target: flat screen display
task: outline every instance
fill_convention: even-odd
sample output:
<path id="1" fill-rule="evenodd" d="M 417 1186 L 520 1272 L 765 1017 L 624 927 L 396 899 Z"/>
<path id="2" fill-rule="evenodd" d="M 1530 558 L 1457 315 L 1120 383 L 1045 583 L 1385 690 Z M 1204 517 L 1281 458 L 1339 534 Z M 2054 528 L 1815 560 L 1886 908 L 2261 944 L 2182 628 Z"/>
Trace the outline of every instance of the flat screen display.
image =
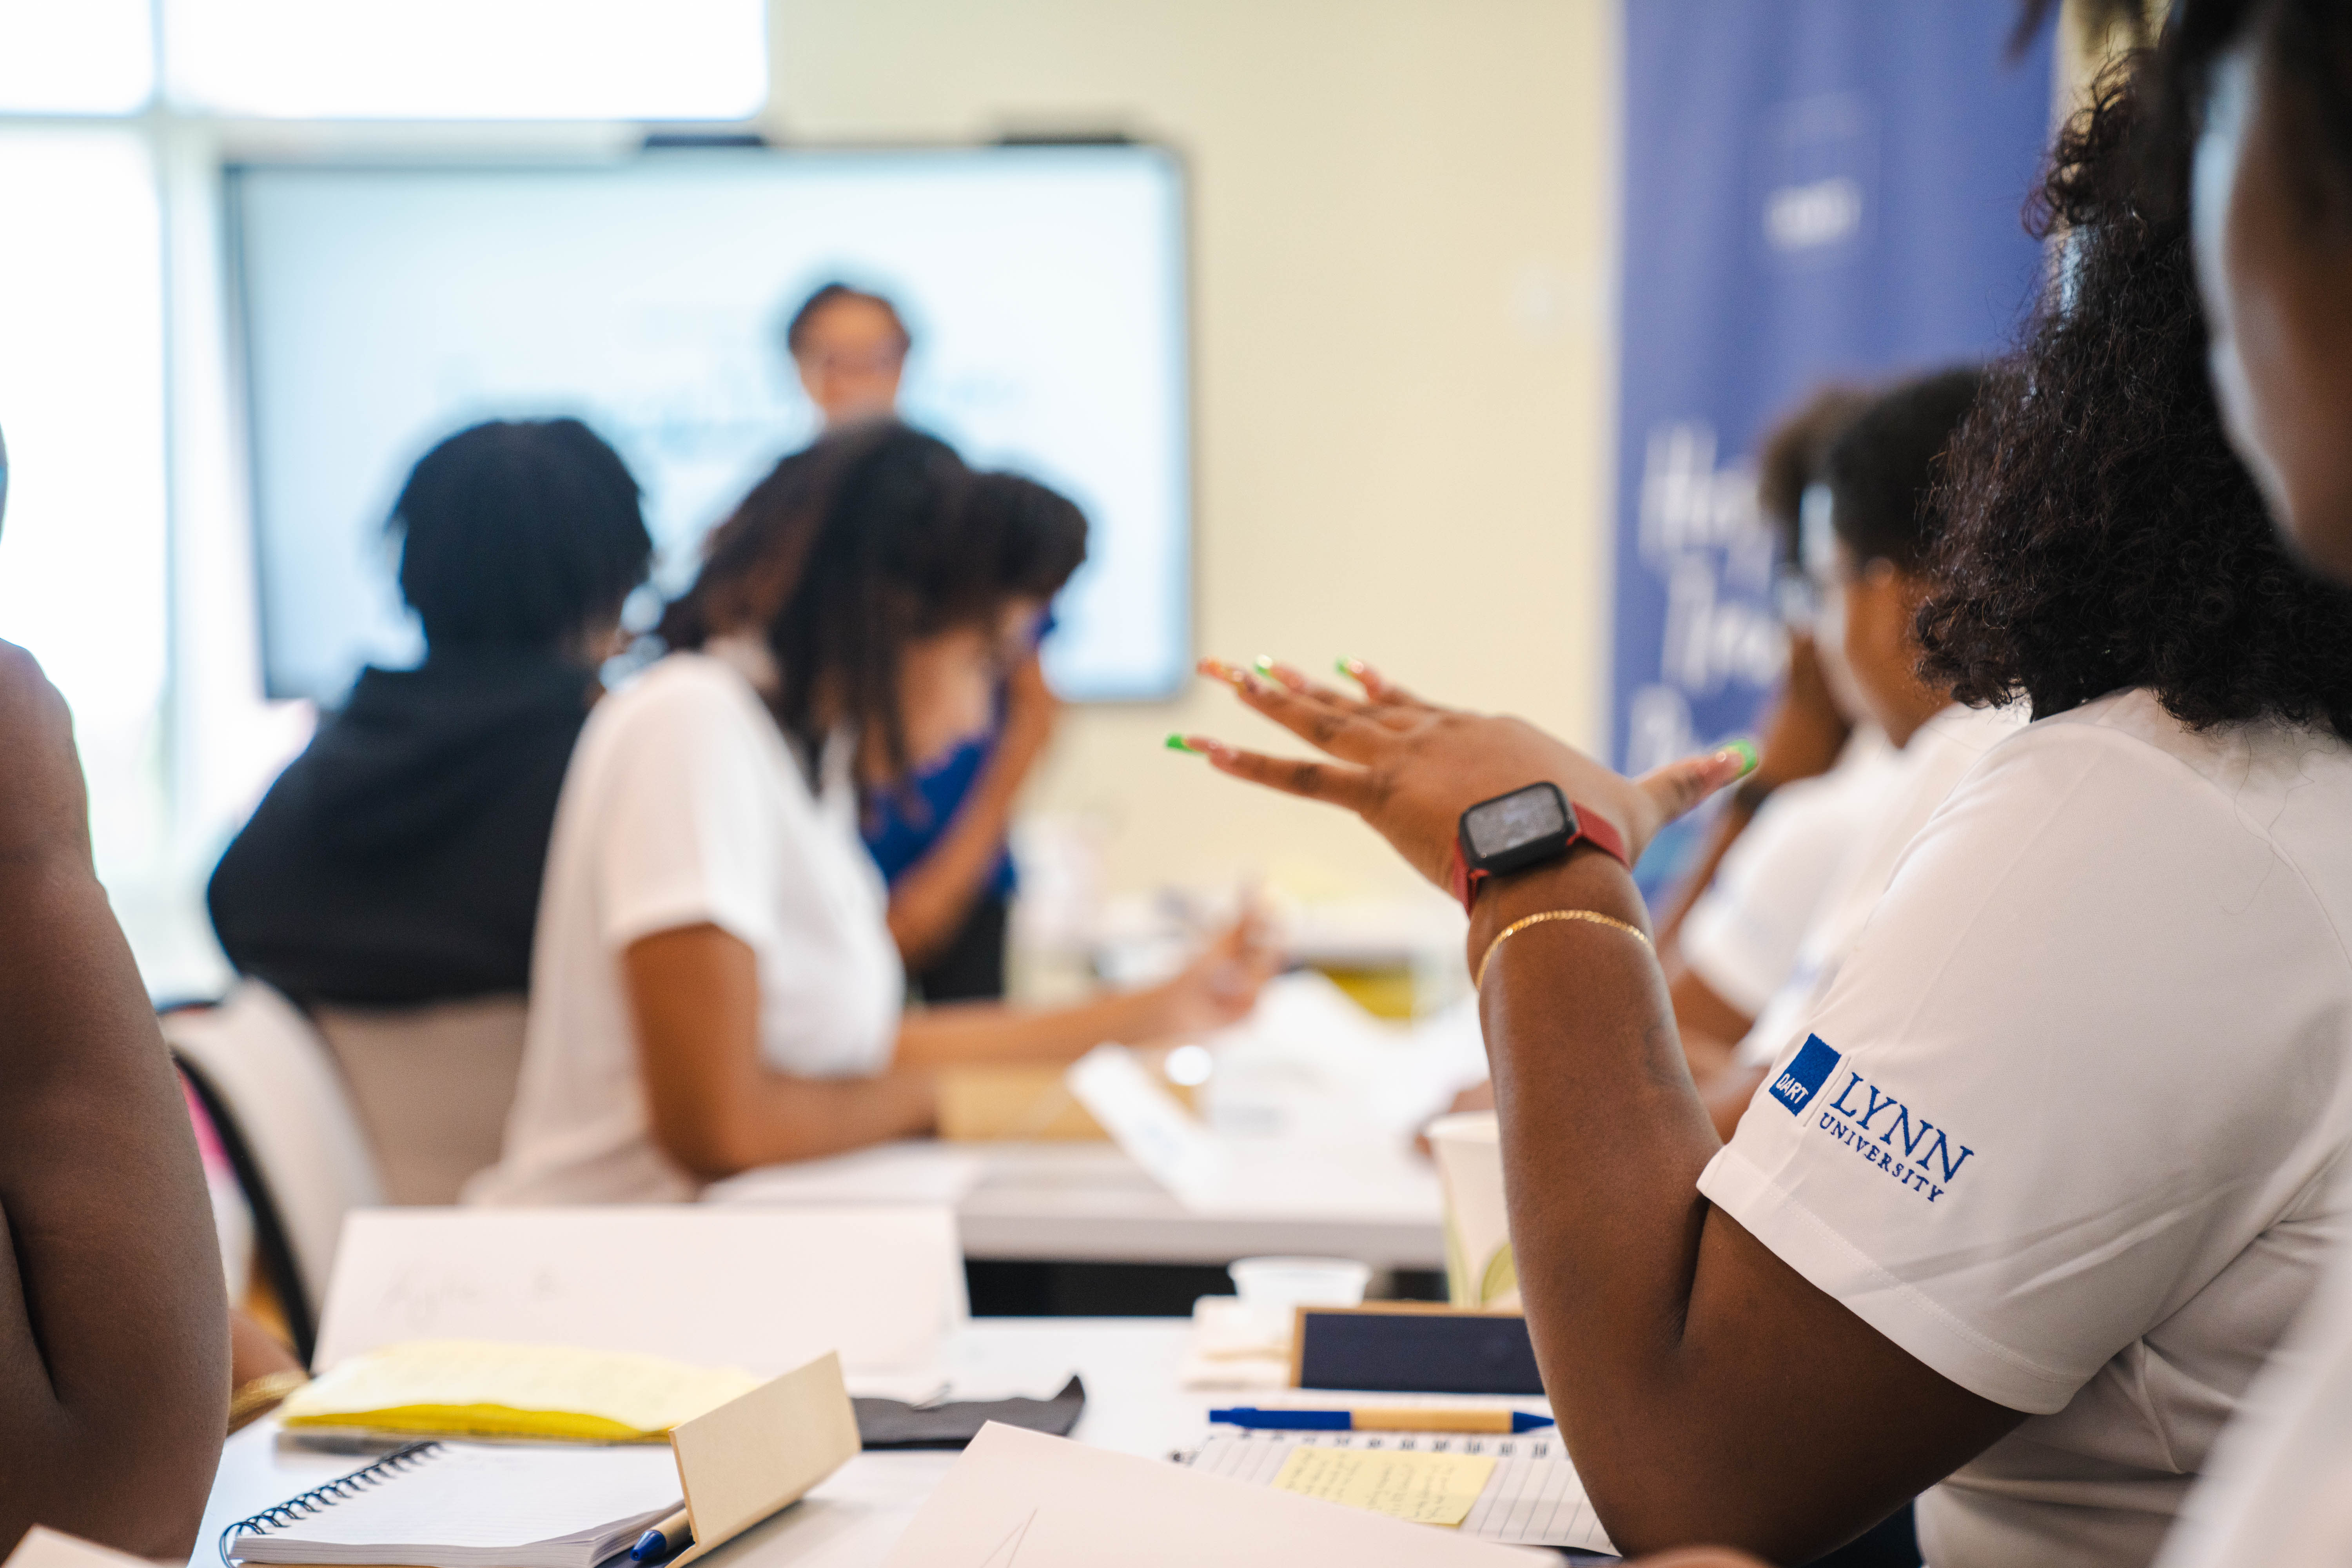
<path id="1" fill-rule="evenodd" d="M 1059 691 L 1079 700 L 1154 700 L 1174 692 L 1190 663 L 1190 486 L 1187 292 L 1181 168 L 1164 149 L 1106 145 L 857 152 L 656 151 L 611 163 L 426 167 L 241 165 L 230 171 L 228 207 L 246 378 L 267 683 L 271 695 L 338 701 L 362 663 L 413 664 L 422 638 L 398 597 L 386 517 L 410 465 L 437 440 L 479 419 L 578 416 L 612 442 L 639 479 L 660 555 L 656 586 L 673 594 L 692 577 L 701 538 L 777 458 L 808 442 L 817 425 L 782 343 L 784 322 L 816 286 L 837 279 L 891 298 L 914 336 L 898 405 L 903 417 L 950 441 L 976 466 L 1018 470 L 1071 495 L 1091 521 L 1089 561 L 1059 600 L 1045 664 Z"/>

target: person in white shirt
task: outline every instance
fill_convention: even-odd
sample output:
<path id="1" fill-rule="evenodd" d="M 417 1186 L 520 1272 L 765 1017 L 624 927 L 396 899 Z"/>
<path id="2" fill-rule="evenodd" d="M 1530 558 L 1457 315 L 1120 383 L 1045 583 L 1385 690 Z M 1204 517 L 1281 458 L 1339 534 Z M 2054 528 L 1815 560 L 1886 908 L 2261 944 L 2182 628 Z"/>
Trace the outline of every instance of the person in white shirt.
<path id="1" fill-rule="evenodd" d="M 1706 897 L 1723 893 L 1758 930 L 1760 947 L 1743 955 L 1747 972 L 1728 976 L 1719 1000 L 1732 1005 L 1755 968 L 1786 968 L 1835 853 L 1815 854 L 1825 824 L 1833 831 L 1834 815 L 1812 787 L 1818 781 L 1863 770 L 1885 752 L 1883 739 L 1871 731 L 1835 650 L 1819 646 L 1814 628 L 1822 586 L 1802 546 L 1806 506 L 1820 510 L 1822 465 L 1832 442 L 1873 395 L 1860 387 L 1834 383 L 1821 386 L 1780 416 L 1756 444 L 1756 511 L 1777 538 L 1776 597 L 1788 646 L 1784 679 L 1759 721 L 1759 765 L 1722 802 L 1678 887 L 1667 895 L 1657 914 L 1662 953 L 1676 981 L 1678 1018 L 1708 1027 L 1707 996 L 1685 986 L 1715 990 L 1712 980 L 1675 971 L 1673 957 L 1684 921 Z M 1770 861 L 1778 874 L 1731 883 L 1735 857 Z M 1769 984 L 1744 1011 L 1750 1016 L 1772 988 Z M 1739 1030 L 1715 1024 L 1710 1033 L 1735 1037 Z"/>
<path id="2" fill-rule="evenodd" d="M 1841 799 L 1840 837 L 1803 929 L 1744 1020 L 1745 1034 L 1721 1046 L 1696 1042 L 1678 1005 L 1686 1054 L 1719 1132 L 1728 1139 L 1789 1031 L 1832 979 L 1914 836 L 1984 752 L 2024 722 L 2016 706 L 1975 710 L 1951 701 L 1948 690 L 1921 678 L 1915 617 L 1931 588 L 1927 563 L 1946 526 L 1946 509 L 1937 490 L 1940 458 L 1981 387 L 1981 371 L 1969 366 L 1916 379 L 1882 395 L 1852 418 L 1823 457 L 1823 505 L 1815 509 L 1814 578 L 1822 584 L 1822 644 L 1834 653 L 1858 708 L 1887 742 L 1887 754 Z M 1703 973 L 1729 968 L 1748 947 L 1703 904 L 1685 928 L 1686 961 Z"/>
<path id="3" fill-rule="evenodd" d="M 1632 878 L 1600 837 L 1522 837 L 1552 857 L 1472 885 L 1471 955 L 1499 1105 L 1511 1229 L 1531 1334 L 1560 1428 L 1604 1527 L 1630 1552 L 1709 1541 L 1802 1562 L 1917 1494 L 1926 1557 L 1942 1568 L 2034 1562 L 2133 1568 L 2148 1561 L 2252 1375 L 2312 1290 L 2326 1251 L 2352 1226 L 2352 1195 L 2336 1180 L 2352 1145 L 2352 593 L 2312 578 L 2274 535 L 2252 481 L 2227 447 L 2209 384 L 2185 226 L 2129 187 L 2132 104 L 2112 93 L 2061 140 L 2045 209 L 2067 221 L 2068 268 L 2015 363 L 1999 367 L 1949 456 L 1953 519 L 1919 626 L 1933 674 L 1967 702 L 2026 698 L 2035 721 L 1990 750 L 1912 841 L 1858 943 L 1724 1146 L 1687 1079 Z M 1549 783 L 1637 854 L 1663 822 L 1739 774 L 1745 759 L 1717 753 L 1629 781 L 1519 721 L 1290 688 L 1221 667 L 1245 701 L 1328 753 L 1302 763 L 1194 739 L 1219 772 L 1357 810 L 1431 879 L 1457 886 L 1458 824 L 1470 806 Z"/>
<path id="4" fill-rule="evenodd" d="M 948 447 L 887 421 L 856 426 L 781 463 L 715 535 L 701 577 L 664 622 L 673 652 L 596 707 L 576 749 L 558 806 L 536 942 L 523 1074 L 500 1162 L 468 1188 L 471 1200 L 516 1205 L 687 1199 L 709 1181 L 761 1164 L 829 1153 L 932 1129 L 935 1068 L 955 1064 L 1069 1061 L 1105 1039 L 1139 1043 L 1218 1027 L 1246 1014 L 1274 962 L 1247 917 L 1167 984 L 1057 1011 L 975 1004 L 908 1013 L 881 878 L 857 836 L 858 786 L 883 792 L 986 723 L 1003 660 L 1026 655 L 1043 604 L 1009 588 L 1017 542 L 993 536 L 964 505 L 972 477 Z"/>
<path id="5" fill-rule="evenodd" d="M 1807 931 L 1830 895 L 1858 822 L 1872 815 L 1898 772 L 1901 754 L 1874 721 L 1858 723 L 1828 772 L 1775 786 L 1746 828 L 1728 845 L 1707 887 L 1690 906 L 1674 942 L 1683 971 L 1675 976 L 1678 1021 L 1687 1036 L 1696 1029 L 1731 1041 L 1742 1037 L 1796 968 Z M 1693 986 L 1705 987 L 1705 1000 L 1687 1005 Z"/>

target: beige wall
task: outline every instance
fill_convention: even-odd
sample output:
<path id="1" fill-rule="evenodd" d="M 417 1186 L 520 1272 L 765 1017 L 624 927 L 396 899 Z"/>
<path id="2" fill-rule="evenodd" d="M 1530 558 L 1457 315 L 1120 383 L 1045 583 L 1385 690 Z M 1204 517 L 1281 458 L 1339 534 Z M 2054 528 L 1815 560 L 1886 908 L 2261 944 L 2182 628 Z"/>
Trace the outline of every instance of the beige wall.
<path id="1" fill-rule="evenodd" d="M 1245 658 L 1263 652 L 1324 668 L 1341 652 L 1369 658 L 1430 691 L 1517 710 L 1582 741 L 1599 732 L 1604 640 L 1616 7 L 1607 0 L 775 0 L 776 131 L 803 140 L 972 138 L 1013 130 L 1120 128 L 1183 148 L 1193 177 L 1197 488 L 1196 624 L 1202 650 Z M 1030 804 L 1100 818 L 1113 890 L 1214 881 L 1251 868 L 1308 898 L 1382 891 L 1411 878 L 1365 828 L 1329 811 L 1250 792 L 1160 746 L 1171 728 L 1267 741 L 1271 729 L 1205 689 L 1180 703 L 1074 710 Z"/>

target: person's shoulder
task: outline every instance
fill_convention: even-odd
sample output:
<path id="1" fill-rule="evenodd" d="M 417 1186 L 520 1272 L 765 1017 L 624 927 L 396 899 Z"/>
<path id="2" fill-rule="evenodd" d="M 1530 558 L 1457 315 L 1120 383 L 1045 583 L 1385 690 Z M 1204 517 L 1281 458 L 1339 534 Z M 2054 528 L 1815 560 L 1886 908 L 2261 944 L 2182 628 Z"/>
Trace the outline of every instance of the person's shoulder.
<path id="1" fill-rule="evenodd" d="M 762 783 L 792 770 L 780 729 L 751 681 L 726 661 L 693 651 L 667 655 L 604 696 L 591 713 L 572 766 L 591 779 L 695 774 Z"/>
<path id="2" fill-rule="evenodd" d="M 2148 786 L 2229 800 L 2315 787 L 2325 795 L 2352 796 L 2352 744 L 2323 726 L 2265 719 L 2195 727 L 2170 713 L 2151 689 L 2131 688 L 2029 724 L 1996 747 L 1996 755 L 2007 759 L 2068 760 L 2079 766 L 2098 765 L 2143 776 Z"/>
<path id="3" fill-rule="evenodd" d="M 683 726 L 718 726 L 731 730 L 749 721 L 764 721 L 766 709 L 747 679 L 727 663 L 697 651 L 670 652 L 610 691 L 596 704 L 590 720 L 590 730 L 639 734 Z"/>
<path id="4" fill-rule="evenodd" d="M 2327 730 L 2266 720 L 2195 728 L 2168 712 L 2153 692 L 2133 689 L 2032 722 L 1992 745 L 1953 789 L 1914 848 L 1981 847 L 1999 839 L 2015 844 L 2065 845 L 2085 868 L 2156 853 L 2177 858 L 2192 851 L 2207 858 L 2207 875 L 2228 879 L 2257 878 L 2280 856 L 2352 892 L 2352 837 L 2340 830 L 2352 813 L 2352 747 Z"/>

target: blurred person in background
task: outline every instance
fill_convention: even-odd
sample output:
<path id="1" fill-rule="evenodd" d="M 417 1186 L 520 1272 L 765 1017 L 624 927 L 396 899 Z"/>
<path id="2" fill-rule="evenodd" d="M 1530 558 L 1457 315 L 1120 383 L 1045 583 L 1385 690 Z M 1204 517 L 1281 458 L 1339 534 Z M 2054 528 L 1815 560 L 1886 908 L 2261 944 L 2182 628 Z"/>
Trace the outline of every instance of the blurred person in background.
<path id="1" fill-rule="evenodd" d="M 464 1181 L 496 1159 L 520 1065 L 540 890 L 562 778 L 583 726 L 601 692 L 599 668 L 621 647 L 621 606 L 646 575 L 652 550 L 635 480 L 616 453 L 583 423 L 568 419 L 479 424 L 445 439 L 415 466 L 390 522 L 401 535 L 399 589 L 422 623 L 426 656 L 415 669 L 363 668 L 346 702 L 278 779 L 218 863 L 208 889 L 215 932 L 236 969 L 277 987 L 308 1013 L 341 1066 L 393 1203 L 454 1203 Z"/>
<path id="2" fill-rule="evenodd" d="M 1046 680 L 1035 644 L 1051 629 L 1050 616 L 1043 616 L 1025 656 L 1010 664 L 995 699 L 992 723 L 925 767 L 908 788 L 867 801 L 862 831 L 890 887 L 890 928 L 918 994 L 933 1002 L 998 999 L 1005 990 L 1006 938 L 1017 877 L 1007 843 L 1013 805 L 1059 722 L 1060 702 Z M 816 289 L 790 318 L 784 339 L 802 384 L 827 431 L 894 414 L 911 336 L 895 304 L 884 296 L 834 280 Z M 1083 560 L 1083 521 L 1073 505 L 1040 488 L 983 491 L 980 504 L 1026 508 L 1039 516 L 1025 527 L 1078 531 L 1078 560 Z"/>
<path id="3" fill-rule="evenodd" d="M 912 338 L 895 304 L 886 297 L 837 280 L 824 283 L 813 291 L 786 321 L 783 342 L 806 395 L 818 412 L 822 431 L 832 432 L 863 420 L 894 417 L 906 361 L 912 348 Z"/>
<path id="4" fill-rule="evenodd" d="M 646 577 L 652 552 L 635 480 L 613 449 L 578 420 L 481 423 L 443 440 L 415 466 L 391 520 L 402 539 L 398 585 L 423 626 L 426 656 L 415 669 L 362 668 L 347 700 L 278 777 L 219 861 L 207 893 L 215 931 L 233 963 L 302 1003 L 399 1005 L 526 991 L 541 881 L 562 773 L 600 688 L 598 668 L 617 650 L 622 602 Z"/>
<path id="5" fill-rule="evenodd" d="M 142 1556 L 185 1560 L 194 1547 L 226 1431 L 232 1371 L 226 1293 L 196 1142 L 147 994 L 92 865 L 84 783 L 67 706 L 26 650 L 0 642 L 0 1551 L 40 1523 Z M 0 512 L 5 510 L 8 462 L 0 446 Z"/>
<path id="6" fill-rule="evenodd" d="M 977 474 L 969 503 L 978 525 L 1007 541 L 1006 580 L 1018 599 L 1034 607 L 1016 637 L 1024 648 L 993 697 L 990 731 L 956 746 L 941 763 L 920 771 L 905 788 L 869 796 L 863 826 L 865 841 L 889 885 L 889 928 L 924 1001 L 995 1000 L 1003 994 L 1010 904 L 1016 885 L 1006 840 L 1020 790 L 1052 737 L 1060 705 L 1045 681 L 1037 652 L 1053 597 L 1086 557 L 1087 522 L 1075 503 L 1046 487 L 1010 474 Z"/>
<path id="7" fill-rule="evenodd" d="M 986 722 L 1005 665 L 1024 657 L 1048 582 L 1012 524 L 1018 509 L 972 509 L 973 476 L 946 445 L 892 422 L 866 421 L 782 461 L 712 537 L 702 574 L 663 621 L 671 653 L 597 707 L 566 779 L 550 859 L 523 1075 L 501 1162 L 468 1189 L 475 1200 L 516 1205 L 685 1200 L 707 1183 L 755 1166 L 825 1155 L 934 1129 L 937 1070 L 961 1065 L 1071 1061 L 1106 1039 L 1140 1043 L 1204 1032 L 1244 1016 L 1275 964 L 1252 918 L 1237 922 L 1173 979 L 1150 988 L 1052 1011 L 977 1003 L 909 1010 L 880 874 L 857 835 L 858 798 L 887 796 Z"/>
<path id="8" fill-rule="evenodd" d="M 1953 701 L 1948 687 L 1923 678 L 1916 617 L 1934 587 L 1930 565 L 1949 521 L 1944 458 L 1985 384 L 1981 369 L 1963 366 L 1898 385 L 1865 405 L 1832 444 L 1823 460 L 1821 516 L 1827 519 L 1829 561 L 1817 574 L 1825 586 L 1820 624 L 1824 663 L 1833 663 L 1865 721 L 1885 742 L 1862 785 L 1838 796 L 1838 843 L 1794 952 L 1757 1006 L 1725 1010 L 1738 1033 L 1697 1037 L 1679 987 L 1675 995 L 1685 1053 L 1720 1136 L 1728 1140 L 1790 1031 L 1833 982 L 1911 841 L 1978 761 L 2026 721 L 2021 705 L 1973 708 Z M 1695 916 L 1685 935 L 1695 963 L 1714 956 L 1714 943 L 1737 955 L 1754 945 L 1718 936 Z"/>
<path id="9" fill-rule="evenodd" d="M 1858 815 L 1867 813 L 1885 787 L 1894 755 L 1847 667 L 1840 626 L 1817 625 L 1839 591 L 1834 547 L 1826 526 L 1825 460 L 1833 444 L 1874 396 L 1858 388 L 1832 384 L 1815 393 L 1765 436 L 1759 453 L 1758 505 L 1778 532 L 1781 559 L 1780 595 L 1790 647 L 1788 677 L 1764 721 L 1757 769 L 1727 793 L 1696 865 L 1660 917 L 1660 949 L 1685 1040 L 1728 1048 L 1794 970 L 1805 934 L 1824 899 Z"/>
<path id="10" fill-rule="evenodd" d="M 1814 619 L 1822 585 L 1807 566 L 1803 541 L 1805 498 L 1816 490 L 1828 446 L 1872 396 L 1863 388 L 1832 384 L 1817 389 L 1780 419 L 1758 443 L 1756 498 L 1759 513 L 1774 531 L 1779 560 L 1778 597 L 1789 647 L 1785 680 L 1759 721 L 1759 766 L 1724 798 L 1685 878 L 1668 898 L 1659 916 L 1662 951 L 1670 951 L 1693 907 L 1717 884 L 1718 866 L 1760 816 L 1762 838 L 1790 837 L 1792 885 L 1780 876 L 1759 879 L 1754 894 L 1780 901 L 1769 919 L 1775 928 L 1801 927 L 1818 879 L 1803 868 L 1817 861 L 1810 850 L 1822 821 L 1836 815 L 1801 804 L 1811 792 L 1801 789 L 1773 811 L 1769 801 L 1783 788 L 1845 768 L 1863 769 L 1877 752 L 1876 740 L 1865 728 L 1857 736 L 1857 704 L 1815 638 Z M 1784 941 L 1792 954 L 1797 933 L 1790 931 Z"/>

